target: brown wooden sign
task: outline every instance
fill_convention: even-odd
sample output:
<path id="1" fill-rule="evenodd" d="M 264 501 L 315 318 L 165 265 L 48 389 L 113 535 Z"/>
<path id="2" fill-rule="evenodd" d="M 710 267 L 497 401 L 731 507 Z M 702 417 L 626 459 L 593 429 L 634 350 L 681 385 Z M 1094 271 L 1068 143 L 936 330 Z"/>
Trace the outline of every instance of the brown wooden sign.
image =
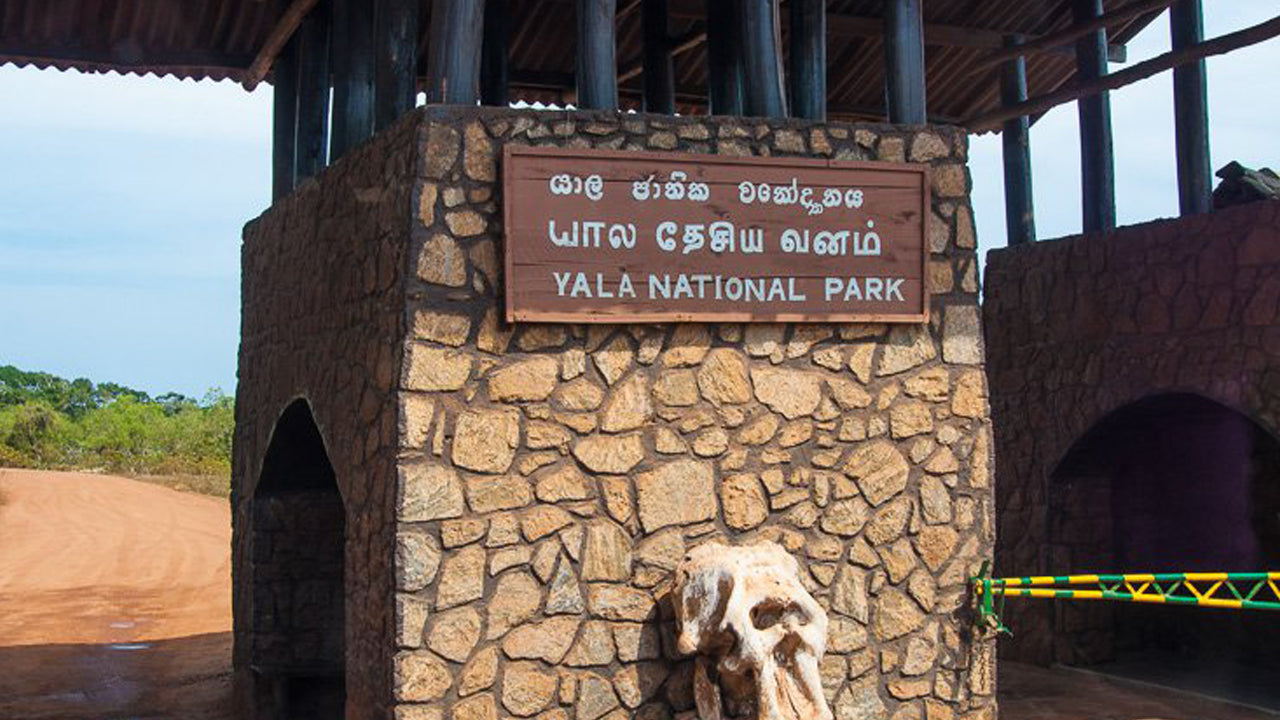
<path id="1" fill-rule="evenodd" d="M 921 322 L 927 320 L 925 220 L 929 207 L 927 167 L 918 165 L 779 158 L 737 158 L 702 155 L 507 146 L 504 157 L 506 304 L 508 321 L 601 322 L 739 321 L 830 321 Z"/>

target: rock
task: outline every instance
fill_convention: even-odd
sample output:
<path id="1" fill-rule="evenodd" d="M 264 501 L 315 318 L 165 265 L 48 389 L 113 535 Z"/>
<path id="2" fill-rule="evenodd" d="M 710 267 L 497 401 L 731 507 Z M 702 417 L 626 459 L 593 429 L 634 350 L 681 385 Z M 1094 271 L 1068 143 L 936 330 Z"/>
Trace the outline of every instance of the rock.
<path id="1" fill-rule="evenodd" d="M 567 332 L 565 327 L 561 325 L 539 324 L 530 324 L 524 326 L 516 341 L 517 347 L 521 350 L 528 352 L 556 348 L 564 344 L 567 338 Z"/>
<path id="2" fill-rule="evenodd" d="M 661 654 L 660 635 L 656 626 L 652 624 L 647 624 L 624 622 L 614 623 L 614 636 L 619 662 L 633 662 L 637 660 L 650 660 L 659 658 Z"/>
<path id="3" fill-rule="evenodd" d="M 749 530 L 762 524 L 768 518 L 768 507 L 766 498 L 757 476 L 753 474 L 746 473 L 727 476 L 721 484 L 721 500 L 723 505 L 725 522 L 730 527 L 736 530 Z"/>
<path id="4" fill-rule="evenodd" d="M 867 646 L 868 634 L 865 624 L 853 621 L 845 617 L 835 617 L 830 620 L 828 632 L 828 642 L 827 649 L 829 653 L 845 655 Z"/>
<path id="5" fill-rule="evenodd" d="M 458 547 L 474 542 L 485 536 L 488 522 L 482 519 L 467 518 L 446 521 L 440 524 L 442 545 L 447 549 Z"/>
<path id="6" fill-rule="evenodd" d="M 653 415 L 653 406 L 650 399 L 647 377 L 637 372 L 616 385 L 613 389 L 602 413 L 600 426 L 602 431 L 611 433 L 629 430 L 641 427 Z"/>
<path id="7" fill-rule="evenodd" d="M 489 695 L 481 695 L 460 701 L 453 706 L 451 714 L 452 720 L 497 720 L 497 709 L 493 697 Z"/>
<path id="8" fill-rule="evenodd" d="M 757 399 L 789 420 L 813 414 L 821 400 L 821 377 L 810 373 L 780 368 L 757 367 L 752 369 L 751 375 Z"/>
<path id="9" fill-rule="evenodd" d="M 536 481 L 535 492 L 537 498 L 543 502 L 553 503 L 569 500 L 587 500 L 593 495 L 590 481 L 581 471 L 571 464 L 563 464 L 541 474 Z"/>
<path id="10" fill-rule="evenodd" d="M 923 163 L 940 158 L 944 158 L 950 156 L 950 147 L 938 135 L 928 132 L 922 132 L 915 135 L 911 145 L 910 156 L 911 161 Z"/>
<path id="11" fill-rule="evenodd" d="M 460 517 L 465 509 L 462 485 L 455 471 L 449 467 L 432 463 L 407 463 L 399 466 L 399 491 L 397 517 L 401 522 L 417 522 Z"/>
<path id="12" fill-rule="evenodd" d="M 905 143 L 903 138 L 899 137 L 883 137 L 877 146 L 877 159 L 889 162 L 905 162 Z"/>
<path id="13" fill-rule="evenodd" d="M 500 548 L 490 554 L 489 565 L 489 575 L 494 576 L 510 568 L 530 564 L 532 556 L 532 550 L 529 546 L 517 546 Z"/>
<path id="14" fill-rule="evenodd" d="M 990 473 L 991 451 L 989 430 L 985 427 L 981 427 L 978 431 L 974 442 L 974 446 L 969 461 L 970 468 L 969 483 L 974 489 L 983 489 L 989 487 L 990 481 Z"/>
<path id="15" fill-rule="evenodd" d="M 691 370 L 669 370 L 661 373 L 654 385 L 653 396 L 660 404 L 675 407 L 684 407 L 696 404 L 698 400 L 698 387 L 695 373 Z"/>
<path id="16" fill-rule="evenodd" d="M 883 376 L 899 373 L 918 366 L 936 357 L 936 351 L 927 325 L 897 325 L 890 331 L 887 342 L 883 346 L 877 374 Z"/>
<path id="17" fill-rule="evenodd" d="M 452 287 L 461 287 L 466 284 L 467 274 L 467 261 L 464 253 L 453 238 L 444 234 L 436 234 L 424 243 L 422 251 L 419 255 L 416 272 L 419 279 L 430 284 Z"/>
<path id="18" fill-rule="evenodd" d="M 871 343 L 860 343 L 852 347 L 848 360 L 848 367 L 858 380 L 865 385 L 871 378 L 872 363 L 876 346 Z"/>
<path id="19" fill-rule="evenodd" d="M 843 469 L 844 473 L 855 481 L 866 500 L 876 507 L 906 489 L 910 468 L 906 459 L 894 444 L 886 440 L 877 440 L 859 446 L 849 457 Z"/>
<path id="20" fill-rule="evenodd" d="M 573 455 L 592 472 L 614 474 L 627 473 L 644 459 L 645 453 L 641 436 L 637 434 L 615 436 L 598 435 L 585 438 L 573 446 Z"/>
<path id="21" fill-rule="evenodd" d="M 747 325 L 744 334 L 744 343 L 747 354 L 753 357 L 771 357 L 777 354 L 780 362 L 782 353 L 782 343 L 786 328 L 783 324 L 752 323 Z"/>
<path id="22" fill-rule="evenodd" d="M 868 407 L 872 401 L 871 395 L 862 387 L 856 383 L 845 378 L 828 378 L 824 381 L 842 410 L 858 409 Z"/>
<path id="23" fill-rule="evenodd" d="M 619 334 L 604 347 L 592 355 L 593 360 L 597 368 L 608 384 L 612 385 L 630 368 L 634 360 L 634 353 L 629 342 L 623 335 Z"/>
<path id="24" fill-rule="evenodd" d="M 629 580 L 631 573 L 631 541 L 626 531 L 616 524 L 607 520 L 597 520 L 587 526 L 586 539 L 582 557 L 582 579 L 589 581 L 599 580 L 623 582 Z"/>
<path id="25" fill-rule="evenodd" d="M 584 377 L 573 381 L 563 386 L 556 391 L 552 399 L 552 404 L 559 409 L 573 411 L 587 411 L 597 409 L 604 400 L 604 391 L 596 384 Z"/>
<path id="26" fill-rule="evenodd" d="M 475 610 L 469 607 L 463 607 L 440 614 L 434 620 L 428 639 L 428 647 L 446 659 L 461 663 L 467 660 L 479 639 L 480 635 L 481 618 Z"/>
<path id="27" fill-rule="evenodd" d="M 883 588 L 879 594 L 875 607 L 873 627 L 876 638 L 882 641 L 889 641 L 916 631 L 923 627 L 925 616 L 915 602 L 894 588 Z"/>
<path id="28" fill-rule="evenodd" d="M 463 669 L 458 682 L 458 696 L 464 697 L 492 686 L 496 678 L 498 663 L 498 651 L 496 647 L 486 647 L 478 652 L 467 664 Z"/>
<path id="29" fill-rule="evenodd" d="M 779 150 L 786 152 L 797 153 L 805 153 L 805 146 L 803 136 L 798 132 L 794 130 L 784 129 L 780 129 L 774 132 L 774 147 Z"/>
<path id="30" fill-rule="evenodd" d="M 403 447 L 418 450 L 424 449 L 429 436 L 430 424 L 435 414 L 435 403 L 429 395 L 408 393 L 402 393 L 401 397 L 399 417 L 399 429 Z"/>
<path id="31" fill-rule="evenodd" d="M 581 613 L 586 607 L 580 590 L 578 581 L 568 560 L 560 557 L 548 594 L 544 611 L 549 615 L 565 614 L 576 615 Z"/>
<path id="32" fill-rule="evenodd" d="M 864 537 L 873 545 L 878 546 L 894 540 L 901 536 L 911 515 L 911 505 L 906 497 L 900 497 L 881 507 L 867 525 Z"/>
<path id="33" fill-rule="evenodd" d="M 560 365 L 554 357 L 544 355 L 525 360 L 503 368 L 490 375 L 488 382 L 490 400 L 497 402 L 520 402 L 545 400 L 556 388 Z"/>
<path id="34" fill-rule="evenodd" d="M 950 448 L 945 446 L 937 449 L 924 465 L 925 472 L 940 475 L 955 473 L 959 470 L 959 462 L 954 453 Z"/>
<path id="35" fill-rule="evenodd" d="M 737 435 L 738 442 L 749 446 L 763 445 L 773 438 L 780 426 L 780 422 L 776 416 L 766 412 L 760 415 L 742 428 Z"/>
<path id="36" fill-rule="evenodd" d="M 942 367 L 934 367 L 922 371 L 904 381 L 903 386 L 904 392 L 909 396 L 932 402 L 940 402 L 946 400 L 949 390 L 950 381 L 948 369 Z"/>
<path id="37" fill-rule="evenodd" d="M 967 192 L 967 175 L 965 166 L 961 164 L 945 164 L 934 167 L 932 172 L 933 188 L 936 197 L 945 198 L 956 198 L 963 197 Z"/>
<path id="38" fill-rule="evenodd" d="M 534 715 L 548 706 L 554 699 L 558 684 L 557 675 L 542 671 L 536 664 L 529 662 L 515 662 L 507 665 L 503 674 L 501 698 L 503 707 L 514 715 L 526 717 Z"/>
<path id="39" fill-rule="evenodd" d="M 445 218 L 447 227 L 454 236 L 464 238 L 483 234 L 486 230 L 486 222 L 483 216 L 474 210 L 462 210 L 447 213 Z"/>
<path id="40" fill-rule="evenodd" d="M 935 572 L 952 556 L 957 540 L 957 534 L 954 529 L 946 525 L 923 527 L 916 538 L 916 547 L 922 559 L 931 570 Z"/>
<path id="41" fill-rule="evenodd" d="M 983 361 L 982 337 L 978 308 L 973 305 L 947 305 L 944 311 L 942 348 L 944 360 L 949 363 L 977 365 Z"/>
<path id="42" fill-rule="evenodd" d="M 932 668 L 937 658 L 937 643 L 921 636 L 914 636 L 908 641 L 901 670 L 902 674 L 908 676 L 917 676 L 925 673 Z"/>
<path id="43" fill-rule="evenodd" d="M 505 655 L 512 659 L 542 660 L 551 664 L 559 664 L 567 652 L 576 634 L 581 621 L 578 617 L 557 616 L 535 623 L 522 625 L 510 631 L 503 641 L 502 648 Z"/>
<path id="44" fill-rule="evenodd" d="M 985 379 L 981 370 L 972 370 L 964 373 L 957 379 L 951 406 L 952 412 L 959 417 L 978 418 L 986 416 L 987 395 Z"/>
<path id="45" fill-rule="evenodd" d="M 661 466 L 654 470 L 640 474 L 635 481 L 640 520 L 646 532 L 651 533 L 663 527 L 674 525 L 685 525 L 712 519 L 716 516 L 717 507 L 714 484 L 714 474 L 711 464 L 684 459 L 674 461 Z"/>
<path id="46" fill-rule="evenodd" d="M 746 359 L 738 352 L 729 348 L 717 348 L 709 352 L 697 375 L 697 386 L 703 398 L 714 404 L 738 404 L 750 402 L 753 392 Z"/>
<path id="47" fill-rule="evenodd" d="M 920 401 L 903 401 L 895 405 L 890 412 L 890 424 L 892 436 L 897 439 L 911 437 L 925 433 L 932 432 L 934 426 L 932 413 L 928 405 Z"/>
<path id="48" fill-rule="evenodd" d="M 655 449 L 658 453 L 667 454 L 683 454 L 688 448 L 685 442 L 670 428 L 660 426 L 655 429 L 655 437 L 654 441 Z"/>
<path id="49" fill-rule="evenodd" d="M 626 478 L 614 477 L 601 477 L 600 482 L 601 492 L 604 498 L 606 511 L 616 522 L 625 523 L 631 519 L 632 511 L 630 496 L 630 483 Z"/>
<path id="50" fill-rule="evenodd" d="M 564 664 L 573 667 L 583 667 L 607 665 L 613 662 L 615 651 L 613 641 L 613 633 L 608 622 L 596 620 L 587 620 L 583 625 L 578 638 L 564 659 Z"/>
<path id="51" fill-rule="evenodd" d="M 847 564 L 842 564 L 832 585 L 831 602 L 831 608 L 834 612 L 847 616 L 864 624 L 868 623 L 869 615 L 868 596 L 866 578 L 866 572 Z"/>
<path id="52" fill-rule="evenodd" d="M 453 552 L 444 560 L 436 593 L 436 610 L 445 609 L 478 599 L 483 595 L 486 556 L 484 549 L 478 546 L 469 546 Z"/>
<path id="53" fill-rule="evenodd" d="M 528 481 L 518 476 L 482 476 L 467 478 L 467 500 L 473 512 L 481 514 L 524 507 L 532 503 L 533 495 Z"/>
<path id="54" fill-rule="evenodd" d="M 604 678 L 594 674 L 588 674 L 579 680 L 579 687 L 576 705 L 576 720 L 596 720 L 619 705 L 614 693 L 612 684 Z"/>
<path id="55" fill-rule="evenodd" d="M 512 335 L 510 327 L 502 324 L 495 309 L 490 307 L 483 316 L 476 338 L 476 347 L 483 352 L 498 355 L 503 354 L 506 350 Z"/>
<path id="56" fill-rule="evenodd" d="M 444 179 L 452 168 L 457 158 L 460 144 L 458 132 L 454 128 L 444 124 L 430 123 L 428 127 L 428 136 L 425 150 L 422 154 L 424 161 L 424 171 L 428 177 L 435 179 Z"/>
<path id="57" fill-rule="evenodd" d="M 445 662 L 426 652 L 398 652 L 393 659 L 393 684 L 396 700 L 404 702 L 431 702 L 442 699 L 452 684 L 452 677 Z"/>
<path id="58" fill-rule="evenodd" d="M 634 709 L 654 697 L 669 674 L 665 663 L 646 662 L 622 667 L 613 676 L 615 689 L 624 706 L 630 709 Z"/>
<path id="59" fill-rule="evenodd" d="M 526 446 L 532 450 L 553 448 L 562 449 L 567 449 L 569 443 L 573 438 L 571 432 L 562 426 L 550 422 L 533 420 L 529 422 L 526 429 Z"/>
<path id="60" fill-rule="evenodd" d="M 647 592 L 625 586 L 599 583 L 588 584 L 587 598 L 588 608 L 593 616 L 610 620 L 645 621 L 655 612 L 655 602 Z"/>
<path id="61" fill-rule="evenodd" d="M 422 646 L 426 620 L 429 615 L 429 603 L 420 598 L 409 595 L 397 594 L 396 599 L 395 625 L 396 629 L 396 643 L 399 647 L 410 648 L 417 648 Z"/>
<path id="62" fill-rule="evenodd" d="M 855 536 L 866 525 L 869 507 L 866 501 L 860 497 L 854 497 L 849 499 L 832 502 L 824 512 L 819 527 L 825 532 L 846 537 Z"/>
<path id="63" fill-rule="evenodd" d="M 679 367 L 694 366 L 701 362 L 708 352 L 712 340 L 707 325 L 690 323 L 683 323 L 676 326 L 666 351 L 662 356 L 662 364 L 666 367 Z"/>
<path id="64" fill-rule="evenodd" d="M 917 565 L 916 555 L 907 539 L 901 538 L 891 544 L 882 546 L 878 551 L 882 564 L 888 573 L 890 582 L 896 585 L 907 578 Z"/>
<path id="65" fill-rule="evenodd" d="M 558 531 L 571 523 L 572 519 L 564 510 L 554 506 L 536 506 L 522 513 L 520 521 L 521 531 L 526 540 L 532 542 Z"/>
<path id="66" fill-rule="evenodd" d="M 465 344 L 469 334 L 471 322 L 468 316 L 435 312 L 430 310 L 419 309 L 414 316 L 413 333 L 416 339 L 431 341 L 455 347 Z"/>
<path id="67" fill-rule="evenodd" d="M 440 391 L 451 391 L 461 389 L 469 378 L 473 362 L 471 356 L 456 350 L 436 347 L 416 342 L 409 345 L 404 371 L 403 381 L 406 390 L 435 392 Z"/>
<path id="68" fill-rule="evenodd" d="M 836 697 L 834 712 L 834 720 L 864 720 L 868 718 L 884 718 L 888 715 L 885 706 L 879 695 L 880 680 L 875 677 L 867 677 L 857 682 L 851 683 Z"/>
<path id="69" fill-rule="evenodd" d="M 479 181 L 491 181 L 495 179 L 495 166 L 493 145 L 483 127 L 477 122 L 472 122 L 465 130 L 465 141 L 464 166 L 466 173 L 471 179 Z"/>
<path id="70" fill-rule="evenodd" d="M 500 577 L 488 605 L 488 619 L 486 639 L 492 640 L 503 636 L 511 629 L 529 620 L 537 614 L 541 598 L 540 586 L 528 572 L 521 571 L 504 575 Z"/>
<path id="71" fill-rule="evenodd" d="M 435 579 L 441 561 L 441 550 L 435 538 L 422 532 L 404 531 L 397 534 L 395 556 L 397 589 L 411 592 L 423 589 Z"/>
<path id="72" fill-rule="evenodd" d="M 728 435 L 722 428 L 714 427 L 698 435 L 693 442 L 693 448 L 694 454 L 700 457 L 713 457 L 723 454 L 728 448 L 729 440 Z"/>
<path id="73" fill-rule="evenodd" d="M 452 447 L 452 459 L 456 465 L 479 472 L 492 473 L 502 473 L 508 469 L 514 457 L 520 438 L 520 412 L 513 408 L 466 410 L 457 418 Z"/>
<path id="74" fill-rule="evenodd" d="M 943 524 L 950 523 L 952 519 L 952 504 L 949 491 L 942 479 L 935 477 L 926 477 L 921 480 L 920 486 L 921 510 L 926 524 Z M 950 449 L 942 448 L 946 452 L 950 453 Z"/>

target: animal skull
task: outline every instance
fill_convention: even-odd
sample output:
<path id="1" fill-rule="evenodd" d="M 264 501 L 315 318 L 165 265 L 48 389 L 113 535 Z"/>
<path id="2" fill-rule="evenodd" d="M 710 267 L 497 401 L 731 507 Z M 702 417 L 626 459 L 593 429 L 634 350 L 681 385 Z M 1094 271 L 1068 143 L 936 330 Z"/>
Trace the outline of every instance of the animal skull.
<path id="1" fill-rule="evenodd" d="M 677 645 L 681 654 L 700 654 L 695 670 L 694 686 L 700 720 L 721 720 L 722 713 L 732 717 L 752 717 L 762 720 L 831 720 L 832 716 L 821 687 L 819 664 L 825 650 L 828 622 L 825 612 L 801 584 L 797 561 L 776 543 L 768 542 L 749 546 L 701 545 L 687 554 L 677 570 L 673 595 L 679 630 Z"/>

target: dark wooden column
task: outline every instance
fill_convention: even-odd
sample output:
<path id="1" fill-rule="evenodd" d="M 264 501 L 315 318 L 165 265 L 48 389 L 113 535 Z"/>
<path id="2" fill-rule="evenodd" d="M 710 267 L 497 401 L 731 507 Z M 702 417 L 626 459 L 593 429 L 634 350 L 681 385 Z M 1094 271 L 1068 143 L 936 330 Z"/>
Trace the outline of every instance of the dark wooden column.
<path id="1" fill-rule="evenodd" d="M 714 115 L 743 115 L 741 54 L 739 42 L 738 0 L 706 0 L 708 79 L 708 92 L 709 112 Z"/>
<path id="2" fill-rule="evenodd" d="M 1177 163 L 1180 209 L 1183 216 L 1212 211 L 1212 175 L 1208 129 L 1207 85 L 1205 60 L 1200 60 L 1178 66 L 1173 71 Z M 1170 17 L 1173 52 L 1200 43 L 1204 40 L 1201 0 L 1179 0 L 1171 6 Z"/>
<path id="3" fill-rule="evenodd" d="M 617 74 L 615 54 L 615 0 L 577 0 L 577 39 L 578 45 L 576 73 L 577 107 L 587 109 L 605 109 L 612 110 L 617 108 Z"/>
<path id="4" fill-rule="evenodd" d="M 790 0 L 790 65 L 789 84 L 792 116 L 816 120 L 826 120 L 826 21 L 825 0 Z"/>
<path id="5" fill-rule="evenodd" d="M 1035 230 L 1029 138 L 1029 117 L 1023 116 L 1004 122 L 1002 134 L 1007 238 L 1008 245 L 1016 245 L 1035 241 Z M 1026 100 L 1027 94 L 1025 57 L 1019 56 L 1004 62 L 1001 71 L 1001 101 L 1006 106 L 1011 106 Z M 1005 37 L 1005 46 L 1015 46 L 1023 41 L 1019 36 Z"/>
<path id="6" fill-rule="evenodd" d="M 374 41 L 375 75 L 374 108 L 375 130 L 382 130 L 416 105 L 417 81 L 418 0 L 375 0 Z"/>
<path id="7" fill-rule="evenodd" d="M 1115 227 L 1114 160 L 1109 93 L 1104 92 L 1078 100 L 1082 166 L 1083 232 L 1088 233 L 1105 231 Z M 1087 82 L 1108 74 L 1106 30 L 1099 30 L 1083 37 L 1076 42 L 1077 74 L 1080 82 Z M 1073 0 L 1073 14 L 1075 22 L 1084 22 L 1102 14 L 1102 0 Z"/>
<path id="8" fill-rule="evenodd" d="M 330 87 L 329 82 L 329 41 L 330 19 L 327 3 L 319 3 L 303 22 L 295 35 L 298 60 L 297 141 L 295 167 L 295 185 L 319 172 L 327 164 Z"/>
<path id="9" fill-rule="evenodd" d="M 742 51 L 744 115 L 781 118 L 787 116 L 782 83 L 777 0 L 742 0 L 740 7 L 739 30 L 740 34 L 739 45 Z"/>
<path id="10" fill-rule="evenodd" d="M 426 102 L 430 104 L 446 104 L 475 105 L 479 98 L 479 79 L 483 38 L 484 0 L 434 0 L 432 7 L 430 40 L 427 65 Z"/>
<path id="11" fill-rule="evenodd" d="M 272 67 L 273 101 L 272 158 L 272 198 L 274 202 L 289 194 L 294 186 L 296 145 L 297 103 L 298 94 L 296 54 L 293 50 L 296 39 L 289 42 L 277 58 Z"/>
<path id="12" fill-rule="evenodd" d="M 669 114 L 674 113 L 674 87 L 673 64 L 668 33 L 668 0 L 643 0 L 642 9 L 643 41 L 643 107 L 646 112 Z"/>
<path id="13" fill-rule="evenodd" d="M 884 37 L 887 113 L 889 123 L 924 124 L 927 117 L 924 60 L 923 18 L 921 0 L 886 0 Z"/>
<path id="14" fill-rule="evenodd" d="M 509 53 L 508 46 L 509 24 L 509 10 L 507 0 L 486 0 L 484 11 L 483 45 L 481 59 L 480 91 L 482 104 L 503 107 L 509 105 Z"/>
<path id="15" fill-rule="evenodd" d="M 333 0 L 333 13 L 334 21 L 331 33 L 332 41 L 330 56 L 333 88 L 333 106 L 330 151 L 331 157 L 334 161 L 373 134 L 373 101 L 374 65 L 372 48 L 373 34 L 373 4 L 367 0 Z"/>

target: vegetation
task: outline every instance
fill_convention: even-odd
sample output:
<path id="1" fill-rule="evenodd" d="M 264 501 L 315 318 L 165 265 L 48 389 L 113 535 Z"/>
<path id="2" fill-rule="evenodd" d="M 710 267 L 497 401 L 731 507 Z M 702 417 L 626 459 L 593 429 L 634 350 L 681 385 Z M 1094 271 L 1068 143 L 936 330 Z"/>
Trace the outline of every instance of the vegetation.
<path id="1" fill-rule="evenodd" d="M 214 389 L 198 400 L 174 392 L 152 397 L 144 392 L 111 383 L 96 384 L 84 378 L 71 381 L 46 373 L 24 371 L 12 366 L 0 366 L 0 466 L 54 469 L 102 470 L 138 476 L 159 476 L 182 479 L 177 485 L 225 495 L 230 471 L 231 440 L 234 422 L 233 399 Z"/>

